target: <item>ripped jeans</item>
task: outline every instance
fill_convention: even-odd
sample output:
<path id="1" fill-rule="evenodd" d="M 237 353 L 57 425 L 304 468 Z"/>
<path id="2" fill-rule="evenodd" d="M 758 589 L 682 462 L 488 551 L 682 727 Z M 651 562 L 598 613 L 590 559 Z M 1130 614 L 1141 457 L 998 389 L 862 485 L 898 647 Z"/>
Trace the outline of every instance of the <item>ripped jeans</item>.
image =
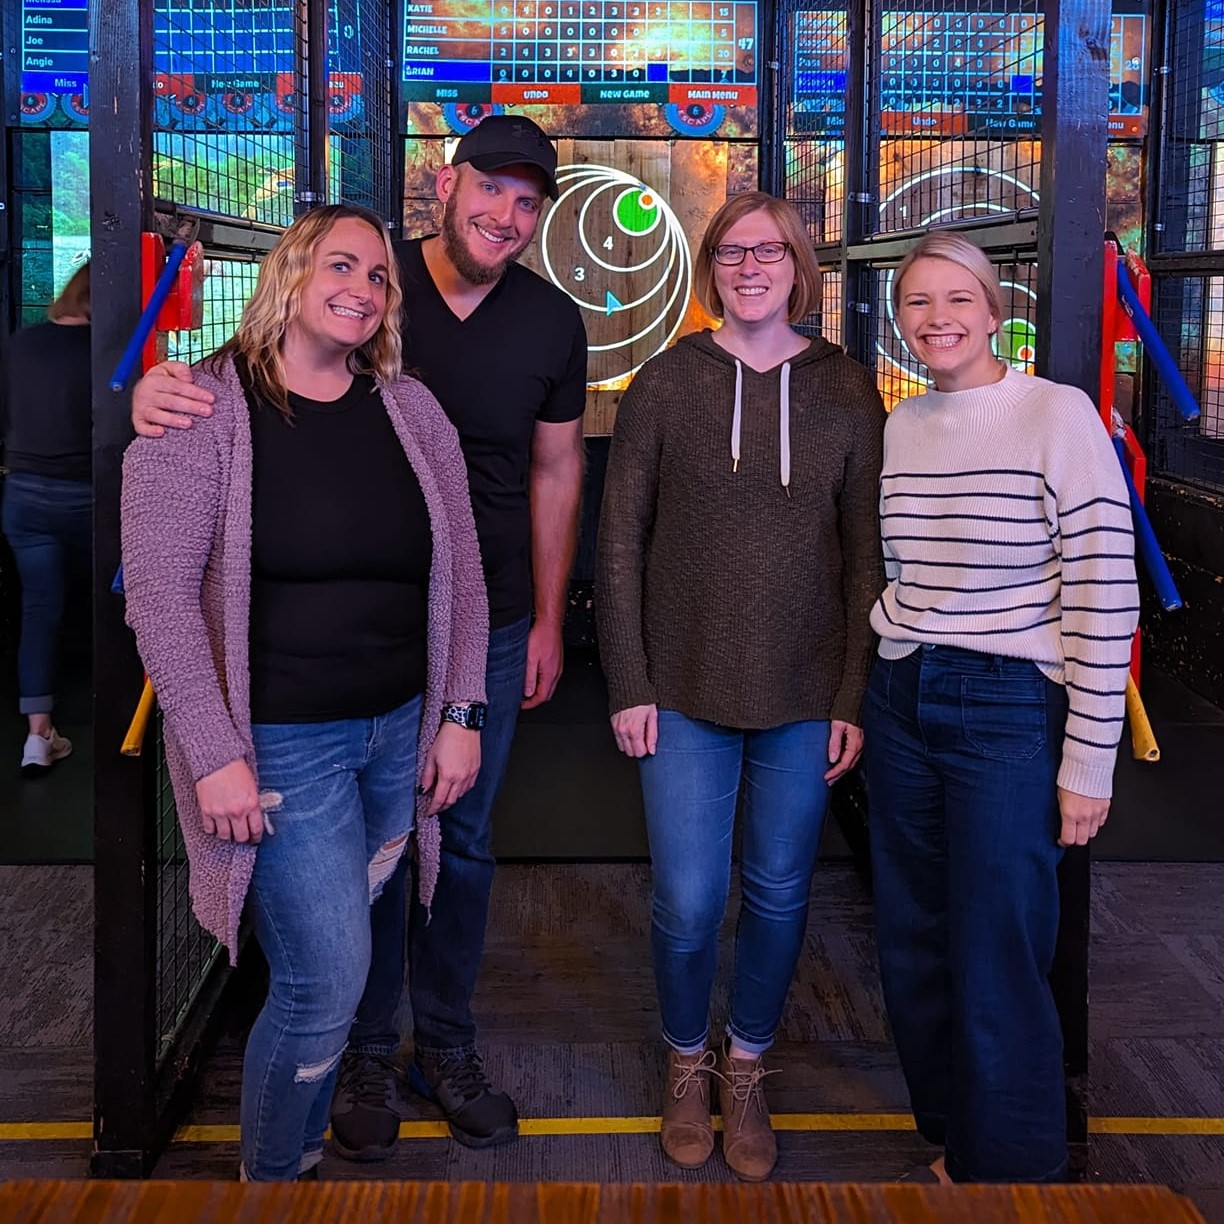
<path id="1" fill-rule="evenodd" d="M 252 729 L 261 795 L 275 792 L 281 801 L 266 809 L 275 833 L 266 835 L 257 854 L 249 897 L 257 937 L 271 970 L 268 998 L 251 1031 L 245 1052 L 241 1098 L 241 1152 L 248 1178 L 257 1181 L 294 1180 L 303 1161 L 308 1164 L 321 1149 L 338 1063 L 365 984 L 370 957 L 370 904 L 396 866 L 414 819 L 417 787 L 416 754 L 422 702 L 420 696 L 383 716 L 310 724 L 256 724 Z"/>

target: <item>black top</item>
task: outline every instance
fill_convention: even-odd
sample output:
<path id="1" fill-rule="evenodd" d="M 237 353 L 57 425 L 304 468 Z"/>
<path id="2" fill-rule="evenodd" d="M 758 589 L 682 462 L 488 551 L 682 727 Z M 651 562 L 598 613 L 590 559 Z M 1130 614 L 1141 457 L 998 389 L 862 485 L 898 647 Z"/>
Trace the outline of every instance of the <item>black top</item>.
<path id="1" fill-rule="evenodd" d="M 4 396 L 0 401 L 0 430 L 3 434 L 6 463 L 10 470 L 69 480 L 87 481 L 91 479 L 92 428 L 91 419 L 91 326 L 60 324 L 48 321 L 22 330 L 11 337 L 7 349 Z"/>
<path id="2" fill-rule="evenodd" d="M 532 611 L 528 473 L 533 432 L 537 422 L 567 422 L 580 418 L 585 408 L 586 336 L 578 308 L 563 292 L 528 269 L 514 263 L 466 321 L 457 318 L 436 287 L 425 264 L 420 239 L 396 243 L 405 298 L 403 331 L 405 364 L 426 384 L 456 427 L 466 461 L 476 527 L 488 589 L 491 627 L 513 623 Z"/>
<path id="3" fill-rule="evenodd" d="M 421 488 L 371 378 L 358 376 L 342 398 L 326 404 L 290 394 L 291 422 L 268 404 L 253 403 L 252 592 L 250 630 L 250 692 L 252 720 L 258 723 L 303 723 L 375 716 L 392 710 L 423 691 L 426 677 L 427 603 L 432 544 L 428 511 Z"/>

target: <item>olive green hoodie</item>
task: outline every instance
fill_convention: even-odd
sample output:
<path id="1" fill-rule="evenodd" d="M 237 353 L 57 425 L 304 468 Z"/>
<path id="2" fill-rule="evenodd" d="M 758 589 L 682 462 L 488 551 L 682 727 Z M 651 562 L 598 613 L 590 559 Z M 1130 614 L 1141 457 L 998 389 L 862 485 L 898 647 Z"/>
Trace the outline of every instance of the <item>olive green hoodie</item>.
<path id="1" fill-rule="evenodd" d="M 874 646 L 868 613 L 885 585 L 877 513 L 884 408 L 871 376 L 837 347 L 817 338 L 797 357 L 766 372 L 755 372 L 716 344 L 708 331 L 686 337 L 642 367 L 620 404 L 612 445 L 600 523 L 596 605 L 601 653 L 609 684 L 612 712 L 650 702 L 692 717 L 742 729 L 763 729 L 794 721 L 832 718 L 857 724 Z"/>

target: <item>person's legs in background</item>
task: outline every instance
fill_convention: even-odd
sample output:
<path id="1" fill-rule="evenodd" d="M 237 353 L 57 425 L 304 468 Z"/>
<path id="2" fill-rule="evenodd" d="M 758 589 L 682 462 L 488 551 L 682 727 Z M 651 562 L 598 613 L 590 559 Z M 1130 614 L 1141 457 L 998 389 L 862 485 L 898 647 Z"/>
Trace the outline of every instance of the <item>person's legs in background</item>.
<path id="1" fill-rule="evenodd" d="M 657 752 L 639 761 L 644 808 L 652 865 L 651 945 L 664 1040 L 669 1048 L 660 1140 L 666 1156 L 684 1168 L 701 1167 L 715 1146 L 710 1116 L 710 1079 L 715 1057 L 707 1050 L 710 998 L 717 967 L 719 929 L 726 907 L 730 880 L 733 830 L 742 767 L 744 737 L 741 732 L 660 709 Z"/>
<path id="2" fill-rule="evenodd" d="M 22 616 L 18 652 L 19 711 L 28 718 L 28 734 L 23 749 L 21 767 L 24 777 L 39 777 L 72 751 L 71 743 L 54 729 L 52 716 L 55 700 L 56 660 L 70 566 L 87 560 L 91 551 L 92 486 L 84 482 L 60 480 L 23 473 L 10 473 L 5 482 L 2 527 L 12 549 L 22 588 Z"/>
<path id="3" fill-rule="evenodd" d="M 804 721 L 744 734 L 744 814 L 741 853 L 742 902 L 737 926 L 736 957 L 727 1041 L 718 1063 L 725 1160 L 745 1180 L 762 1180 L 772 1171 L 778 1153 L 763 1089 L 763 1052 L 771 1046 L 804 941 L 812 879 L 830 790 L 822 777 L 826 770 L 830 728 L 828 721 Z"/>
<path id="4" fill-rule="evenodd" d="M 481 768 L 475 787 L 444 815 L 441 874 L 430 921 L 408 893 L 415 881 L 411 863 L 403 862 L 372 909 L 372 952 L 370 972 L 342 1065 L 331 1118 L 333 1133 L 353 1159 L 378 1160 L 390 1155 L 399 1126 L 399 1070 L 392 1057 L 402 1041 L 395 1019 L 405 984 L 405 941 L 411 943 L 410 987 L 418 1065 L 413 1068 L 412 1087 L 442 1105 L 456 1139 L 478 1147 L 510 1140 L 517 1134 L 517 1113 L 510 1098 L 490 1086 L 477 1055 L 475 1025 L 470 1006 L 481 959 L 494 866 L 491 850 L 491 809 L 506 768 L 523 691 L 529 623 L 527 619 L 491 632 L 486 678 L 489 717 L 481 736 Z"/>

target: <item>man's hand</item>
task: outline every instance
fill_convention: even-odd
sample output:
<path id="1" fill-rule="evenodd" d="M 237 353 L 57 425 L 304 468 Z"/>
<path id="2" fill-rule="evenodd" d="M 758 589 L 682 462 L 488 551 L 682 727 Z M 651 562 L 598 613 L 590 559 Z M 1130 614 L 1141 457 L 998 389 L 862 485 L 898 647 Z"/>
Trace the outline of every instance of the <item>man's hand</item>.
<path id="1" fill-rule="evenodd" d="M 828 759 L 832 767 L 824 775 L 824 779 L 829 786 L 855 766 L 862 752 L 864 737 L 862 728 L 841 720 L 831 720 L 828 752 Z"/>
<path id="2" fill-rule="evenodd" d="M 262 839 L 265 828 L 255 779 L 245 761 L 238 759 L 196 781 L 195 787 L 205 832 L 225 841 L 258 844 Z"/>
<path id="3" fill-rule="evenodd" d="M 189 429 L 194 418 L 211 416 L 214 395 L 207 390 L 194 385 L 190 366 L 179 362 L 167 361 L 152 367 L 134 387 L 132 401 L 132 421 L 137 435 L 153 438 L 163 437 L 166 428 Z"/>
<path id="4" fill-rule="evenodd" d="M 480 733 L 453 723 L 442 723 L 427 755 L 420 779 L 421 790 L 430 796 L 425 814 L 432 816 L 451 806 L 472 788 L 479 772 L 481 756 Z"/>
<path id="5" fill-rule="evenodd" d="M 618 748 L 626 755 L 636 759 L 655 754 L 658 738 L 658 711 L 657 704 L 652 703 L 628 708 L 612 715 L 610 720 Z"/>
<path id="6" fill-rule="evenodd" d="M 536 620 L 529 633 L 527 651 L 527 662 L 522 709 L 531 709 L 546 702 L 552 698 L 563 669 L 564 652 L 561 628 Z"/>
<path id="7" fill-rule="evenodd" d="M 1058 844 L 1065 847 L 1076 845 L 1084 846 L 1097 834 L 1107 820 L 1111 800 L 1094 798 L 1077 794 L 1058 787 L 1057 795 L 1061 819 L 1061 827 Z"/>

